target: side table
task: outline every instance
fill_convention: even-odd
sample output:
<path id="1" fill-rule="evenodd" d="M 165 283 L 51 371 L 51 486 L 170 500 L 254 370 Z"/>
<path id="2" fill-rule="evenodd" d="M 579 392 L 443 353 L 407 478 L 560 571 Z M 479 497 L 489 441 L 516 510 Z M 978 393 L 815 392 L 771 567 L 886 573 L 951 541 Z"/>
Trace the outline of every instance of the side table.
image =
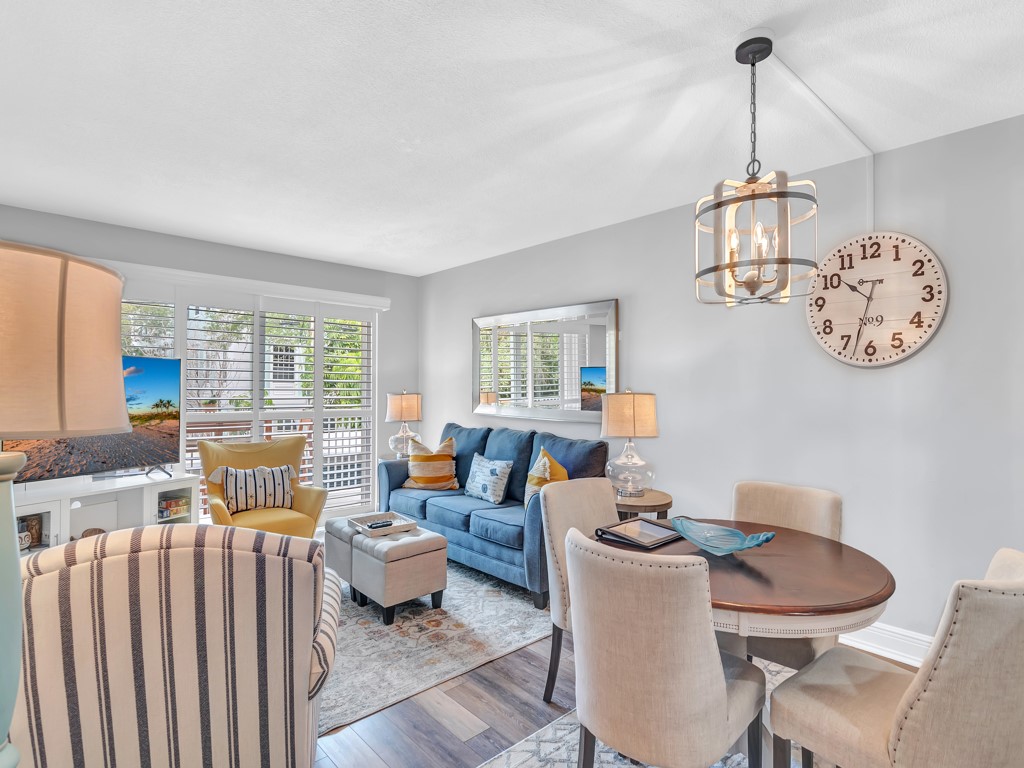
<path id="1" fill-rule="evenodd" d="M 620 521 L 637 516 L 641 513 L 656 513 L 657 519 L 667 519 L 667 511 L 673 506 L 673 500 L 670 494 L 657 490 L 649 489 L 641 497 L 624 497 L 616 495 L 616 506 Z"/>

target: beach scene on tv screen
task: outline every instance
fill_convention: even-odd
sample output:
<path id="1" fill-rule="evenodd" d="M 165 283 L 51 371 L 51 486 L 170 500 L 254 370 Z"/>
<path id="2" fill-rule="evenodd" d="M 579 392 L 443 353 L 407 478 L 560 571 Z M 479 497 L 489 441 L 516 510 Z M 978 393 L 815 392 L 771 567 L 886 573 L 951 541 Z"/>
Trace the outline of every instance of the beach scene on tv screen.
<path id="1" fill-rule="evenodd" d="M 581 383 L 581 409 L 585 411 L 601 411 L 601 395 L 606 394 L 606 367 L 580 367 Z"/>
<path id="2" fill-rule="evenodd" d="M 17 482 L 25 482 L 153 466 L 179 462 L 181 360 L 173 359 L 123 356 L 123 375 L 127 407 L 132 429 L 131 433 L 39 440 L 4 440 L 3 450 L 24 452 L 27 457 L 26 466 L 18 473 Z"/>

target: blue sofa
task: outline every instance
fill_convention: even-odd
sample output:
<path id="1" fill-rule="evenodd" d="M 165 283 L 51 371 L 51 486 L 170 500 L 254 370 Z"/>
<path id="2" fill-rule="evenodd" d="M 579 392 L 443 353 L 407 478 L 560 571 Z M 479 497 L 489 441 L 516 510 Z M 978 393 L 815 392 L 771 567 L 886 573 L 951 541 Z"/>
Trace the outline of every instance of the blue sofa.
<path id="1" fill-rule="evenodd" d="M 546 607 L 548 598 L 548 580 L 539 493 L 531 499 L 527 509 L 523 503 L 528 472 L 544 448 L 566 469 L 571 479 L 603 476 L 608 454 L 608 443 L 598 440 L 573 440 L 546 433 L 508 429 L 468 428 L 449 422 L 442 431 L 441 442 L 453 436 L 456 450 L 455 461 L 459 490 L 433 491 L 402 488 L 408 476 L 407 460 L 381 461 L 378 466 L 379 502 L 381 511 L 391 510 L 415 519 L 421 527 L 443 534 L 448 540 L 448 558 L 529 590 L 538 608 Z M 513 464 L 505 501 L 497 505 L 464 494 L 464 490 L 475 452 L 489 459 L 511 460 Z"/>

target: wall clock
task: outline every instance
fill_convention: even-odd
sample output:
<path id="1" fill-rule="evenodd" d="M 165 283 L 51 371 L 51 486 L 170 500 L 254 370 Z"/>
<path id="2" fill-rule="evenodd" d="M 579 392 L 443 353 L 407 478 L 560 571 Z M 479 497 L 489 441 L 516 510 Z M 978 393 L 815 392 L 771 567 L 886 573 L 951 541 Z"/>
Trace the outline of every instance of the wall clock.
<path id="1" fill-rule="evenodd" d="M 807 320 L 815 339 L 827 353 L 844 363 L 861 367 L 881 367 L 901 361 L 916 353 L 937 330 L 948 302 L 948 290 L 944 270 L 936 255 L 922 242 L 905 234 L 890 232 L 872 232 L 852 238 L 834 249 L 819 265 L 813 291 L 808 297 Z"/>

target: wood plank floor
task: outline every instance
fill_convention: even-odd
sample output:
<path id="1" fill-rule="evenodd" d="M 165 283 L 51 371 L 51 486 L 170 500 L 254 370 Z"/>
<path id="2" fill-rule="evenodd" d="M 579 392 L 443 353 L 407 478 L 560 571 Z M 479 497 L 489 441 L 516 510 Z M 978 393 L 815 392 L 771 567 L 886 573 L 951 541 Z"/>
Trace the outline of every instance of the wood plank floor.
<path id="1" fill-rule="evenodd" d="M 551 641 L 546 638 L 319 738 L 315 768 L 473 768 L 575 708 L 575 680 L 571 636 L 566 632 L 557 685 L 550 705 L 542 701 Z"/>

